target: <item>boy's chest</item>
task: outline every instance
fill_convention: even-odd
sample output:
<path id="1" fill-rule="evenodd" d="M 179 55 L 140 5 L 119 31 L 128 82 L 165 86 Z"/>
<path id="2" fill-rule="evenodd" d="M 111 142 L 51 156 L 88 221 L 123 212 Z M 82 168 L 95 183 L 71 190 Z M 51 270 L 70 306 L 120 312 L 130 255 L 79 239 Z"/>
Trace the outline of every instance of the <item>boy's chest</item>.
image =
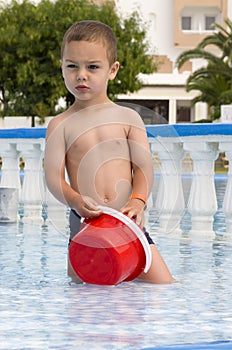
<path id="1" fill-rule="evenodd" d="M 120 125 L 106 125 L 104 126 L 100 126 L 94 127 L 90 129 L 85 130 L 75 129 L 69 131 L 68 137 L 66 137 L 67 143 L 66 145 L 68 150 L 78 151 L 78 153 L 85 153 L 91 150 L 95 149 L 99 152 L 110 152 L 123 151 L 123 149 L 128 148 L 128 144 L 127 140 L 128 132 L 127 128 Z"/>

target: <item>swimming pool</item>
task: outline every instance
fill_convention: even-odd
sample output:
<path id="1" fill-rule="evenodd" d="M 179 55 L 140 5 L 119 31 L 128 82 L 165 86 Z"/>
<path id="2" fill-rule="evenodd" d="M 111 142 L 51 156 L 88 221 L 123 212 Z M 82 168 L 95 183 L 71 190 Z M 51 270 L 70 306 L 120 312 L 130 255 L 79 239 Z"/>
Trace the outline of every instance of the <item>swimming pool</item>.
<path id="1" fill-rule="evenodd" d="M 129 282 L 113 287 L 69 284 L 69 279 L 66 275 L 66 266 L 68 231 L 65 227 L 22 224 L 0 225 L 0 288 L 1 292 L 0 307 L 0 349 L 8 350 L 67 349 L 182 349 L 232 349 L 232 282 L 231 278 L 232 264 L 232 241 L 223 241 L 220 237 L 224 229 L 224 218 L 219 206 L 215 222 L 215 229 L 218 233 L 217 239 L 211 241 L 165 236 L 155 237 L 158 247 L 178 282 L 171 285 L 152 285 L 139 282 Z M 225 182 L 222 177 L 217 177 L 216 185 L 219 204 L 225 189 Z M 182 225 L 187 233 L 188 229 L 188 214 L 184 216 Z M 186 188 L 190 181 L 186 178 Z M 151 210 L 151 222 L 153 214 Z"/>

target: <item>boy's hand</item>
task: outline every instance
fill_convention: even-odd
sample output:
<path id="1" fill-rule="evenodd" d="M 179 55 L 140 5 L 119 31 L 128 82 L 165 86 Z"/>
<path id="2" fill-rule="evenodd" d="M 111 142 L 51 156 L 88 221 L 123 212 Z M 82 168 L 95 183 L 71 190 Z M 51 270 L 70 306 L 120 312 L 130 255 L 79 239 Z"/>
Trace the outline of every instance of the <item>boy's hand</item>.
<path id="1" fill-rule="evenodd" d="M 78 213 L 81 217 L 88 218 L 98 217 L 102 212 L 103 211 L 99 208 L 99 204 L 94 200 L 90 197 L 86 196 L 80 196 L 78 200 L 78 202 L 76 208 L 74 208 Z"/>
<path id="2" fill-rule="evenodd" d="M 134 219 L 135 219 L 136 224 L 143 228 L 145 220 L 144 215 L 144 204 L 141 200 L 135 199 L 130 199 L 126 205 L 121 209 L 121 212 L 127 215 L 129 218 Z"/>

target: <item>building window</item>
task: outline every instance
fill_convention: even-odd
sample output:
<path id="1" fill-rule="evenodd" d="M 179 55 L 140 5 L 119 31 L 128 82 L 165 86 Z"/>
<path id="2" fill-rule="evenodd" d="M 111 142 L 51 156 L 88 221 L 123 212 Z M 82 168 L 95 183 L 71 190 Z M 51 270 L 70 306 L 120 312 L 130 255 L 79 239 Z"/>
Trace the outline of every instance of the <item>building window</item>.
<path id="1" fill-rule="evenodd" d="M 192 23 L 192 18 L 189 16 L 182 16 L 181 19 L 181 29 L 184 30 L 191 30 L 192 25 L 191 21 Z"/>
<path id="2" fill-rule="evenodd" d="M 191 101 L 187 100 L 177 100 L 176 103 L 176 122 L 179 123 L 190 123 L 191 121 Z"/>
<path id="3" fill-rule="evenodd" d="M 205 19 L 205 30 L 209 30 L 211 31 L 215 29 L 215 26 L 213 25 L 216 21 L 216 20 L 215 16 L 206 16 Z"/>

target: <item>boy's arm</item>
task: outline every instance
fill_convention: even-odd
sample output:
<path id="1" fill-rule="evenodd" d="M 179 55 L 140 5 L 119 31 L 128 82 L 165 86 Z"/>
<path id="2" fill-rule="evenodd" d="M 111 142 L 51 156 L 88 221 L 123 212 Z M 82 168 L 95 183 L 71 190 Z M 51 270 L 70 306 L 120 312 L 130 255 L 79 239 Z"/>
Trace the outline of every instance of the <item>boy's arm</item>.
<path id="1" fill-rule="evenodd" d="M 125 213 L 131 218 L 136 216 L 136 222 L 141 226 L 143 225 L 144 211 L 146 207 L 146 202 L 151 192 L 154 178 L 154 174 L 152 160 L 148 141 L 145 127 L 141 120 L 141 127 L 131 127 L 128 138 L 132 168 L 133 172 L 132 194 L 127 203 L 122 210 Z"/>
<path id="2" fill-rule="evenodd" d="M 71 187 L 67 182 L 65 178 L 65 165 L 66 149 L 64 133 L 64 122 L 58 120 L 58 119 L 54 118 L 49 124 L 47 129 L 46 138 L 46 142 L 44 163 L 45 177 L 47 186 L 49 190 L 59 201 L 73 209 L 77 211 L 81 216 L 85 217 L 89 217 L 98 216 L 101 212 L 97 207 L 97 203 L 90 198 L 81 195 L 73 189 Z"/>

